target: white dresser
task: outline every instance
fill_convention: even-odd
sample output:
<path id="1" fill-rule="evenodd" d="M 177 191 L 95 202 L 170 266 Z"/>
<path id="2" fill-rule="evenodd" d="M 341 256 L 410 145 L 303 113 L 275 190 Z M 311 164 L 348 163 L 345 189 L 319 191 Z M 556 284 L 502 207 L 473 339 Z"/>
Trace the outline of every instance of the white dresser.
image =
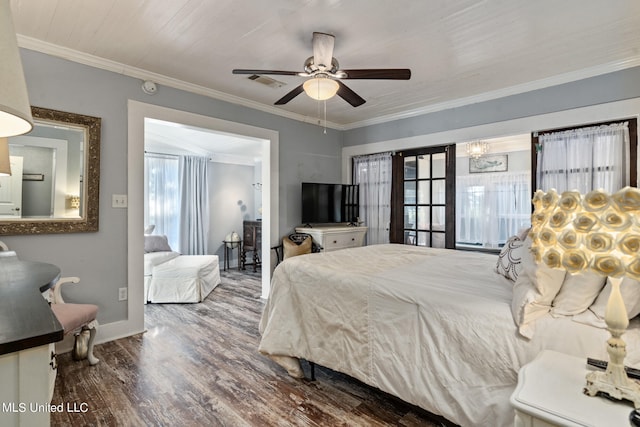
<path id="1" fill-rule="evenodd" d="M 367 230 L 367 226 L 319 226 L 315 227 L 298 227 L 295 229 L 297 233 L 305 233 L 311 235 L 315 243 L 322 248 L 321 251 L 333 251 L 347 248 L 358 247 L 364 245 L 364 240 Z"/>

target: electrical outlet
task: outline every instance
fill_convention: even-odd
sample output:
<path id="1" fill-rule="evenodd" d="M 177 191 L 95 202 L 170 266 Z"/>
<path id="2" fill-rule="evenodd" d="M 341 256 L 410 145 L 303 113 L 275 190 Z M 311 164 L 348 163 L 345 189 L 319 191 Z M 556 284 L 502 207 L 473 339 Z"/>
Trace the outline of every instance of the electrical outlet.
<path id="1" fill-rule="evenodd" d="M 128 296 L 128 288 L 124 287 L 123 288 L 119 288 L 118 293 L 118 299 L 119 301 L 123 301 L 127 300 Z"/>

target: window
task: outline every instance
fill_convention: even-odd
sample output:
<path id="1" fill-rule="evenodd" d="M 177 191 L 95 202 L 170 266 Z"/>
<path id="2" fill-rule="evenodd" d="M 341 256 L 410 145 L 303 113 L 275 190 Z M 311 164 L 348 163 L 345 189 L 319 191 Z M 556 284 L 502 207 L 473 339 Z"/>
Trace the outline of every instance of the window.
<path id="1" fill-rule="evenodd" d="M 359 185 L 359 205 L 360 215 L 368 229 L 366 236 L 367 245 L 374 244 L 389 243 L 389 226 L 391 214 L 391 194 L 392 154 L 389 152 L 364 156 L 353 157 L 353 183 Z"/>
<path id="2" fill-rule="evenodd" d="M 531 205 L 530 172 L 502 172 L 498 173 L 487 173 L 458 176 L 456 180 L 456 247 L 473 247 L 495 249 L 503 246 L 509 237 L 515 234 L 523 228 L 530 226 Z"/>
<path id="3" fill-rule="evenodd" d="M 179 160 L 177 156 L 168 156 L 149 154 L 145 154 L 145 199 L 144 214 L 145 226 L 155 225 L 154 234 L 166 235 L 170 246 L 174 250 L 179 250 L 180 191 L 179 182 Z"/>
<path id="4" fill-rule="evenodd" d="M 535 132 L 532 137 L 532 148 L 533 170 L 537 171 L 534 182 L 533 188 L 547 191 L 553 187 L 559 192 L 575 189 L 583 193 L 599 188 L 613 192 L 627 185 L 636 186 L 637 167 L 637 118 L 613 122 L 594 124 L 573 128 Z"/>

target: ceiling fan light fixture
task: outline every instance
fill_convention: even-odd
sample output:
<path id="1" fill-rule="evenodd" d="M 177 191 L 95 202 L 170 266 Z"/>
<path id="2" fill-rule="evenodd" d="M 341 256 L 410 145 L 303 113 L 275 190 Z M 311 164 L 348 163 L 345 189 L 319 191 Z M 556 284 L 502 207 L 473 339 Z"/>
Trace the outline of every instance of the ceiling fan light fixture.
<path id="1" fill-rule="evenodd" d="M 333 79 L 322 77 L 315 77 L 304 82 L 303 87 L 306 94 L 313 99 L 318 100 L 326 100 L 335 96 L 339 88 L 339 84 Z"/>

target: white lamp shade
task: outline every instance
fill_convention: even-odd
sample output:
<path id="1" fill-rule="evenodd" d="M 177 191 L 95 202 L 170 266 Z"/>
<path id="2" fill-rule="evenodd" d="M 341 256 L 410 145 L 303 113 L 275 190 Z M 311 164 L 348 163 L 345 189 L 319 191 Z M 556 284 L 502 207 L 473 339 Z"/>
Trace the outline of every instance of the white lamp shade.
<path id="1" fill-rule="evenodd" d="M 6 138 L 0 138 L 0 176 L 7 176 L 11 175 L 10 160 L 9 154 L 8 139 Z"/>
<path id="2" fill-rule="evenodd" d="M 228 248 L 235 248 L 239 246 L 240 242 L 240 236 L 234 231 L 230 233 L 228 233 L 225 237 L 225 243 Z"/>
<path id="3" fill-rule="evenodd" d="M 332 98 L 337 92 L 339 88 L 339 84 L 334 80 L 329 78 L 318 77 L 307 80 L 303 85 L 303 88 L 306 94 L 310 97 L 316 100 L 326 100 Z"/>
<path id="4" fill-rule="evenodd" d="M 29 132 L 33 127 L 33 122 L 23 70 L 18 48 L 16 35 L 12 18 L 9 0 L 0 0 L 0 137 L 5 137 L 19 135 Z"/>

